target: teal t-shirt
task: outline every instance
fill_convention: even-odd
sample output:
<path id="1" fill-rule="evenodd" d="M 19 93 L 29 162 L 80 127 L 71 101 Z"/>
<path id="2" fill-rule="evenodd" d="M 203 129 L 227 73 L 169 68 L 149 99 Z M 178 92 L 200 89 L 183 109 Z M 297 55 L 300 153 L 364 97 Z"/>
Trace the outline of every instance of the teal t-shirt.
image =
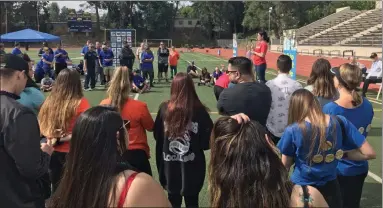
<path id="1" fill-rule="evenodd" d="M 44 102 L 45 98 L 44 94 L 38 89 L 34 87 L 26 87 L 20 95 L 20 99 L 17 100 L 19 103 L 29 108 L 37 115 L 38 113 L 38 111 L 43 102 Z"/>

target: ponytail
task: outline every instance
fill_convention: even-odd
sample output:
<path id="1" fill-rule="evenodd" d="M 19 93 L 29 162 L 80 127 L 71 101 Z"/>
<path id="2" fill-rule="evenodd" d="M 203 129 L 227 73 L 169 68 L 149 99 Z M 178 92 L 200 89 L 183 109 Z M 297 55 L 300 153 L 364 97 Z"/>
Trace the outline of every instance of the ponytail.
<path id="1" fill-rule="evenodd" d="M 354 90 L 351 92 L 351 93 L 353 100 L 352 99 L 352 104 L 353 106 L 357 106 L 361 104 L 362 102 L 362 96 Z"/>
<path id="2" fill-rule="evenodd" d="M 262 35 L 263 40 L 268 43 L 270 43 L 270 39 L 266 31 L 262 30 L 258 32 L 261 37 Z"/>

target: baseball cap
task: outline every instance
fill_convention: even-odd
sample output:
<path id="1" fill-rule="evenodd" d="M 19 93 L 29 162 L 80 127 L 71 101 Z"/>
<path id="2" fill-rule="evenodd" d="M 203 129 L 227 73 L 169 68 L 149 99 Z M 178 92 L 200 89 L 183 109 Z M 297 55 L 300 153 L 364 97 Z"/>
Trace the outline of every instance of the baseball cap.
<path id="1" fill-rule="evenodd" d="M 349 87 L 345 81 L 343 79 L 340 74 L 340 67 L 334 67 L 330 69 L 330 72 L 337 77 L 338 80 L 342 85 L 343 86 L 348 89 L 349 89 Z"/>
<path id="2" fill-rule="evenodd" d="M 16 55 L 10 54 L 6 54 L 2 57 L 1 58 L 0 63 L 1 67 L 2 67 L 19 71 L 23 71 L 28 72 L 29 68 L 29 66 L 27 62 L 21 57 Z"/>
<path id="3" fill-rule="evenodd" d="M 378 55 L 375 53 L 371 53 L 370 58 L 376 58 Z"/>

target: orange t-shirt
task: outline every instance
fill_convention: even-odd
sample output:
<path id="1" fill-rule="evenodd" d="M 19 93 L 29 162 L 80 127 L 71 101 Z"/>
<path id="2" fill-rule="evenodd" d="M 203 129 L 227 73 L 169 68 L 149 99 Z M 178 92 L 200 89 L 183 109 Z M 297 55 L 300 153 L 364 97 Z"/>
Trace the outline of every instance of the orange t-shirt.
<path id="1" fill-rule="evenodd" d="M 177 66 L 179 57 L 180 57 L 178 52 L 176 51 L 172 52 L 171 52 L 169 56 L 169 65 L 172 66 Z"/>
<path id="2" fill-rule="evenodd" d="M 146 104 L 146 103 L 132 99 L 128 99 L 123 108 L 121 112 L 121 117 L 125 120 L 130 120 L 130 128 L 128 132 L 129 134 L 129 141 L 127 149 L 130 150 L 140 149 L 145 151 L 150 158 L 150 153 L 148 144 L 147 139 L 146 130 L 152 131 L 154 126 L 154 122 Z M 111 101 L 109 98 L 101 101 L 100 105 L 111 105 Z"/>
<path id="3" fill-rule="evenodd" d="M 265 53 L 266 56 L 266 54 L 268 49 L 268 45 L 265 41 L 261 41 L 256 43 L 256 48 L 252 51 L 259 53 Z M 256 55 L 253 55 L 253 64 L 256 65 L 260 65 L 266 63 L 266 59 L 265 57 L 261 57 Z"/>
<path id="4" fill-rule="evenodd" d="M 75 122 L 80 115 L 80 114 L 84 112 L 91 107 L 87 99 L 83 97 L 80 102 L 79 106 L 77 107 L 75 116 L 74 116 L 70 122 L 69 128 L 68 129 L 66 133 L 69 134 L 71 134 L 75 124 Z M 69 152 L 70 147 L 70 143 L 68 142 L 63 142 L 62 144 L 54 147 L 54 150 L 58 152 Z"/>

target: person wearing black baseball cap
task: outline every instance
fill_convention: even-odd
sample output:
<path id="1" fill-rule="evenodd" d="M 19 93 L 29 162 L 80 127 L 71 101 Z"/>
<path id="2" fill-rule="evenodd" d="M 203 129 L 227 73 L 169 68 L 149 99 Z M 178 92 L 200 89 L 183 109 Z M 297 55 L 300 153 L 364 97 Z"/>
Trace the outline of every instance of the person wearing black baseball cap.
<path id="1" fill-rule="evenodd" d="M 39 126 L 36 115 L 30 109 L 23 106 L 16 101 L 28 82 L 26 73 L 29 69 L 28 63 L 17 55 L 7 54 L 1 57 L 0 78 L 1 87 L 0 94 L 0 104 L 1 115 L 0 126 L 1 130 L 0 147 L 0 165 L 2 169 L 0 176 L 0 193 L 7 193 L 5 194 L 0 194 L 1 207 L 44 207 L 46 195 L 43 194 L 50 190 L 48 186 L 47 190 L 43 188 L 41 178 L 47 173 L 51 155 L 53 151 L 53 147 L 48 144 L 40 144 L 40 135 Z"/>
<path id="2" fill-rule="evenodd" d="M 364 81 L 362 94 L 365 98 L 370 83 L 382 83 L 382 61 L 380 60 L 379 59 L 377 54 L 376 53 L 372 53 L 370 57 L 372 60 L 373 61 L 371 67 L 367 72 L 368 73 Z"/>

